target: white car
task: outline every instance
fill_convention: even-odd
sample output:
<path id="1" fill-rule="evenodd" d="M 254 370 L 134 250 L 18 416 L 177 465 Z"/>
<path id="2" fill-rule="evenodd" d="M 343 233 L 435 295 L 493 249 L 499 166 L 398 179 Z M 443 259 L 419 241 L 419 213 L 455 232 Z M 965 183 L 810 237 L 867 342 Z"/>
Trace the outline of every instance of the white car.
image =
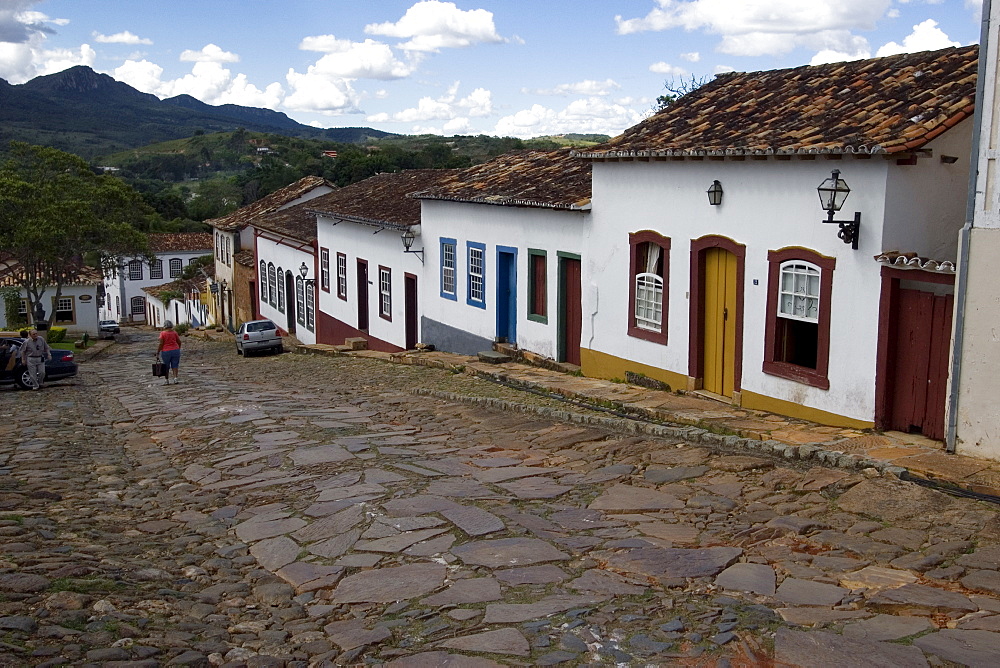
<path id="1" fill-rule="evenodd" d="M 277 353 L 283 352 L 283 344 L 279 329 L 273 321 L 266 319 L 246 322 L 241 325 L 235 335 L 236 350 L 238 355 L 248 355 L 253 352 L 264 351 L 271 351 Z"/>

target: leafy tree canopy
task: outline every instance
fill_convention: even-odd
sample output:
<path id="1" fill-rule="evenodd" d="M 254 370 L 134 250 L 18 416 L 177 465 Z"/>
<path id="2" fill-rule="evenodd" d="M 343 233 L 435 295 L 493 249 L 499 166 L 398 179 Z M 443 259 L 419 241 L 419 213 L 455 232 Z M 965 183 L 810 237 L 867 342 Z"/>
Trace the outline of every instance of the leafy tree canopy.
<path id="1" fill-rule="evenodd" d="M 19 277 L 33 312 L 48 288 L 54 287 L 57 300 L 64 286 L 76 280 L 85 267 L 84 256 L 98 256 L 105 267 L 116 265 L 120 257 L 147 254 L 148 248 L 146 236 L 138 228 L 148 228 L 151 210 L 134 190 L 115 177 L 95 174 L 81 158 L 55 149 L 15 142 L 10 145 L 9 160 L 0 167 L 0 247 L 22 267 Z M 49 309 L 49 324 L 55 319 L 54 309 Z"/>

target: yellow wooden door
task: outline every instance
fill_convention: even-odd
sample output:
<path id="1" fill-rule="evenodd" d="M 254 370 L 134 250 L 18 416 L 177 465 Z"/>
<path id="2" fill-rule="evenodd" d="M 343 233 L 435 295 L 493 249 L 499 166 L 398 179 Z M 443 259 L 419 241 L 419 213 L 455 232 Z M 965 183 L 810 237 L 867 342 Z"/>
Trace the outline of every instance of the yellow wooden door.
<path id="1" fill-rule="evenodd" d="M 735 378 L 736 318 L 736 295 L 737 259 L 734 254 L 719 248 L 710 248 L 705 253 L 704 318 L 704 367 L 703 388 L 708 391 L 728 397 L 733 395 Z"/>

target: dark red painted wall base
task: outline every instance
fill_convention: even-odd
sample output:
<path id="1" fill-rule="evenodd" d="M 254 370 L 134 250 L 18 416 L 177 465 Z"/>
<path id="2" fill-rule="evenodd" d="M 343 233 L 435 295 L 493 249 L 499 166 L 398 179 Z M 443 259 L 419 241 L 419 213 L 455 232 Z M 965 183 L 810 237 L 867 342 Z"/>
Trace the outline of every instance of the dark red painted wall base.
<path id="1" fill-rule="evenodd" d="M 387 353 L 401 352 L 405 349 L 374 337 L 322 312 L 317 312 L 317 342 L 329 345 L 343 345 L 346 338 L 361 337 L 366 338 L 368 349 Z"/>

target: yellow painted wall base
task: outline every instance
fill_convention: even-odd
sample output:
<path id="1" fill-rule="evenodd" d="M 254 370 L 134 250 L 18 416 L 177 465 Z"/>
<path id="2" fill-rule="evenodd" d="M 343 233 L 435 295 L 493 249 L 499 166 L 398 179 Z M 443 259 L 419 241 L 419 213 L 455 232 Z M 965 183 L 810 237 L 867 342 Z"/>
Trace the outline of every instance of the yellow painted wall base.
<path id="1" fill-rule="evenodd" d="M 585 376 L 609 379 L 624 379 L 627 371 L 643 374 L 650 378 L 666 383 L 673 389 L 686 389 L 688 385 L 688 376 L 681 374 L 631 361 L 601 352 L 583 348 L 581 348 L 581 371 Z M 739 403 L 741 407 L 753 410 L 759 410 L 827 425 L 857 429 L 869 429 L 874 427 L 874 422 L 856 419 L 805 406 L 799 404 L 754 393 L 744 389 L 739 392 Z"/>
<path id="2" fill-rule="evenodd" d="M 674 390 L 687 388 L 687 376 L 659 368 L 650 366 L 589 349 L 581 348 L 581 371 L 586 376 L 598 378 L 625 380 L 626 372 L 639 373 L 667 384 Z"/>
<path id="3" fill-rule="evenodd" d="M 846 427 L 856 429 L 869 429 L 875 427 L 874 422 L 856 419 L 805 406 L 792 402 L 757 394 L 744 389 L 741 393 L 741 407 L 753 410 L 760 410 L 832 426 Z"/>

